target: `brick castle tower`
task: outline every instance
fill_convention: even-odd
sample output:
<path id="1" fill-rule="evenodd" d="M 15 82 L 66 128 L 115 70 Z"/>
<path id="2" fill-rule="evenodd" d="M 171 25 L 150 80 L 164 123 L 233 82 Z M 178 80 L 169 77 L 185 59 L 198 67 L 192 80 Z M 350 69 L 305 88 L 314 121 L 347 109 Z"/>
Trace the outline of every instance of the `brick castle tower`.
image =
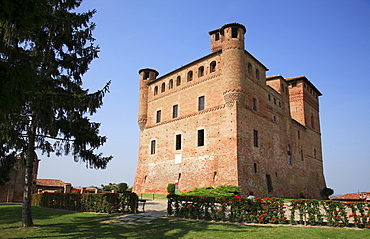
<path id="1" fill-rule="evenodd" d="M 183 66 L 158 78 L 159 73 L 153 69 L 146 68 L 140 70 L 140 90 L 138 120 L 140 131 L 140 140 L 138 166 L 133 190 L 137 193 L 166 193 L 167 184 L 179 180 L 179 192 L 207 186 L 232 185 L 241 186 L 243 196 L 252 190 L 256 196 L 298 197 L 302 191 L 305 197 L 322 198 L 321 192 L 326 187 L 323 170 L 318 96 L 322 93 L 304 76 L 295 77 L 286 79 L 280 75 L 266 77 L 267 68 L 244 48 L 244 36 L 247 30 L 242 24 L 232 23 L 210 32 L 212 53 Z"/>

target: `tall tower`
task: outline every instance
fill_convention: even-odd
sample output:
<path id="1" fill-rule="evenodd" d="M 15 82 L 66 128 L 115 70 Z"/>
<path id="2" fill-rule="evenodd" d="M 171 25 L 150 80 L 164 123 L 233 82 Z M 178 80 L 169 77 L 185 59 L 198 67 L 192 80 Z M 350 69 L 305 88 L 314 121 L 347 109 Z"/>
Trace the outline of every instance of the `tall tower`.
<path id="1" fill-rule="evenodd" d="M 243 90 L 243 85 L 242 81 L 244 77 L 245 62 L 244 61 L 245 57 L 244 40 L 244 35 L 246 32 L 246 28 L 242 25 L 238 23 L 229 23 L 231 24 L 226 24 L 219 29 L 209 32 L 211 39 L 211 48 L 212 52 L 222 50 L 223 57 L 222 59 L 223 75 L 225 76 L 223 84 L 224 84 L 224 90 L 223 94 L 225 103 L 228 108 L 231 109 L 237 101 L 241 105 L 244 101 L 245 97 L 245 93 Z"/>
<path id="2" fill-rule="evenodd" d="M 147 120 L 148 99 L 148 87 L 147 83 L 150 81 L 155 80 L 159 73 L 156 70 L 148 68 L 144 68 L 144 69 L 139 70 L 140 80 L 140 91 L 138 115 L 138 123 L 141 131 L 145 128 Z"/>

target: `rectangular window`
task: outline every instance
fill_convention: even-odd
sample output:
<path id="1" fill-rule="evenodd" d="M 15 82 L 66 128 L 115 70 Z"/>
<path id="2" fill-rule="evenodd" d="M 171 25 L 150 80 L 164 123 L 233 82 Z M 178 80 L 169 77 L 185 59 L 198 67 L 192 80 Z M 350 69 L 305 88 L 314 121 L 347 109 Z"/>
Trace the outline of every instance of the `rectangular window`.
<path id="1" fill-rule="evenodd" d="M 198 130 L 198 146 L 204 146 L 204 129 L 200 130 Z"/>
<path id="2" fill-rule="evenodd" d="M 177 150 L 181 150 L 181 134 L 177 135 L 176 136 L 176 147 L 175 145 L 176 149 Z"/>
<path id="3" fill-rule="evenodd" d="M 300 131 L 298 129 L 298 139 L 300 139 Z"/>
<path id="4" fill-rule="evenodd" d="M 238 34 L 238 28 L 232 28 L 232 38 L 237 38 Z"/>
<path id="5" fill-rule="evenodd" d="M 200 111 L 205 109 L 205 96 L 202 96 L 198 98 L 198 110 Z"/>
<path id="6" fill-rule="evenodd" d="M 258 147 L 258 131 L 254 130 L 253 133 L 254 146 L 257 147 Z"/>
<path id="7" fill-rule="evenodd" d="M 156 123 L 162 122 L 161 121 L 161 110 L 158 110 L 156 113 Z"/>
<path id="8" fill-rule="evenodd" d="M 254 163 L 254 173 L 257 173 L 257 163 Z"/>
<path id="9" fill-rule="evenodd" d="M 256 111 L 257 111 L 257 100 L 258 99 L 254 98 L 252 100 L 252 109 Z"/>
<path id="10" fill-rule="evenodd" d="M 268 193 L 271 193 L 273 190 L 272 182 L 270 174 L 266 174 L 266 178 L 267 184 Z"/>
<path id="11" fill-rule="evenodd" d="M 287 147 L 287 152 L 288 164 L 291 165 L 292 163 L 292 159 L 291 148 L 289 144 Z"/>
<path id="12" fill-rule="evenodd" d="M 173 105 L 173 113 L 172 117 L 175 118 L 179 117 L 178 116 L 178 105 Z"/>
<path id="13" fill-rule="evenodd" d="M 151 143 L 151 154 L 155 154 L 156 146 L 156 140 L 152 140 Z"/>

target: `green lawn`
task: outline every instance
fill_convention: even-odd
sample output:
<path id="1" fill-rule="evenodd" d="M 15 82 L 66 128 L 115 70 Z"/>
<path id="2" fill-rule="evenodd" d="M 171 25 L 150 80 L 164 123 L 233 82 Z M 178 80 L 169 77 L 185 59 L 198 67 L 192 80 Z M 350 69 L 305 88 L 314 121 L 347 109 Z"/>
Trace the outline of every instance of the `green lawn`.
<path id="1" fill-rule="evenodd" d="M 21 205 L 17 204 L 0 204 L 0 238 L 226 238 L 315 238 L 370 238 L 370 229 L 363 230 L 339 228 L 302 227 L 294 226 L 272 226 L 246 225 L 186 220 L 171 218 L 161 218 L 149 224 L 105 224 L 100 222 L 107 221 L 115 221 L 116 215 L 72 212 L 43 208 L 33 207 L 33 216 L 36 227 L 26 229 L 21 227 Z"/>

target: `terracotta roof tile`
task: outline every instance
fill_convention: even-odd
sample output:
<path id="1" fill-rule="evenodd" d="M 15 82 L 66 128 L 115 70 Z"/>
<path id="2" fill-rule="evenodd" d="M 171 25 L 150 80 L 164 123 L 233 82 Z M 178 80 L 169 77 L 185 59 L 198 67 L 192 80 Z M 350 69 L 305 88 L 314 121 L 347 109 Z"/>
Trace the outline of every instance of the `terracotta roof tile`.
<path id="1" fill-rule="evenodd" d="M 37 179 L 36 184 L 36 185 L 41 186 L 60 187 L 64 187 L 65 183 L 63 181 L 55 179 Z"/>

